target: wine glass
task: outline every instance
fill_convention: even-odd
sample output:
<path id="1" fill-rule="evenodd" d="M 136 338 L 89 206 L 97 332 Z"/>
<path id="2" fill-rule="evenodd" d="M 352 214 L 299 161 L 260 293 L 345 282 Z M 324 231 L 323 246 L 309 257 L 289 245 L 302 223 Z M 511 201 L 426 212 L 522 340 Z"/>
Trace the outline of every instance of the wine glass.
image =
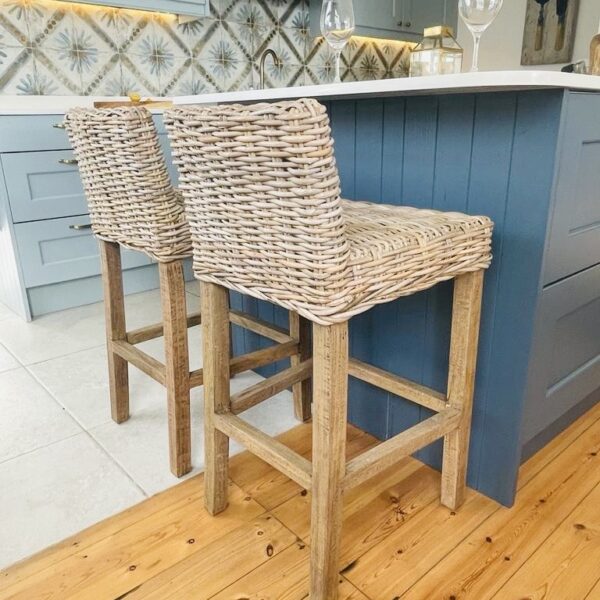
<path id="1" fill-rule="evenodd" d="M 323 0 L 320 21 L 321 32 L 329 45 L 333 50 L 335 54 L 335 74 L 334 83 L 341 83 L 340 70 L 340 64 L 341 54 L 345 46 L 353 34 L 355 27 L 355 23 L 352 0 Z"/>
<path id="2" fill-rule="evenodd" d="M 483 33 L 492 22 L 498 14 L 503 4 L 503 0 L 459 0 L 459 12 L 461 17 L 471 32 L 474 40 L 473 59 L 471 71 L 474 72 L 478 71 L 479 50 L 480 40 Z"/>

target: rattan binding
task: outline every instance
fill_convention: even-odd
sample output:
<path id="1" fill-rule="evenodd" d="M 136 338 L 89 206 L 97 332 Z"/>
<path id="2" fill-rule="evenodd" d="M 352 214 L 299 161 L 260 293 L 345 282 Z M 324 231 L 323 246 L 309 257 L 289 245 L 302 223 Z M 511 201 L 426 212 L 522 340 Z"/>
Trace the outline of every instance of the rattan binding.
<path id="1" fill-rule="evenodd" d="M 191 255 L 191 240 L 180 194 L 172 187 L 151 113 L 142 107 L 124 107 L 120 108 L 90 109 L 76 108 L 67 113 L 65 123 L 78 164 L 87 200 L 94 234 L 103 240 L 118 243 L 125 247 L 141 251 L 160 262 L 177 260 Z"/>
<path id="2" fill-rule="evenodd" d="M 179 107 L 165 111 L 165 120 L 180 178 L 193 244 L 195 277 L 279 304 L 323 325 L 344 321 L 374 305 L 422 290 L 463 273 L 489 267 L 492 222 L 486 217 L 342 200 L 328 117 L 324 106 L 313 99 L 305 99 L 265 104 Z"/>

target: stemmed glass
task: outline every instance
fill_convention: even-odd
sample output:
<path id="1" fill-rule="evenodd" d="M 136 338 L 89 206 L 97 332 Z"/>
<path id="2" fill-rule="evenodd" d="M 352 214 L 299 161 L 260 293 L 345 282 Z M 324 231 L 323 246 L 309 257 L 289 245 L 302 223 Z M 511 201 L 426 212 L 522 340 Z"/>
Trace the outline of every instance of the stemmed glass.
<path id="1" fill-rule="evenodd" d="M 352 0 L 323 0 L 321 13 L 320 24 L 321 32 L 329 45 L 333 50 L 335 54 L 335 74 L 334 83 L 341 83 L 340 68 L 341 53 L 351 37 L 355 28 L 355 23 Z"/>
<path id="2" fill-rule="evenodd" d="M 472 34 L 474 42 L 473 59 L 471 71 L 475 72 L 478 71 L 479 50 L 481 35 L 493 21 L 498 14 L 503 4 L 503 0 L 459 0 L 459 12 L 461 17 Z"/>

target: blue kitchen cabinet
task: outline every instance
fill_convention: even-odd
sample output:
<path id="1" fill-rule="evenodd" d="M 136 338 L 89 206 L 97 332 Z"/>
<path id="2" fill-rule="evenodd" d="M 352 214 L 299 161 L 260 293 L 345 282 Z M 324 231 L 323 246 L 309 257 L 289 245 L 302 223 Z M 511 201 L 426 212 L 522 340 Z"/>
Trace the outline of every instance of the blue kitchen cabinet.
<path id="1" fill-rule="evenodd" d="M 469 468 L 469 485 L 504 504 L 513 504 L 520 464 L 600 400 L 600 214 L 599 190 L 600 130 L 594 117 L 600 109 L 600 94 L 556 89 L 446 95 L 427 95 L 381 98 L 333 99 L 327 102 L 344 198 L 488 215 L 494 222 L 493 260 L 485 279 Z M 452 283 L 448 281 L 427 291 L 373 308 L 350 321 L 350 352 L 355 358 L 445 392 L 448 368 Z M 430 416 L 428 410 L 351 377 L 349 383 L 349 421 L 381 439 L 387 439 Z M 241 308 L 269 320 L 273 307 L 243 296 Z M 418 458 L 435 467 L 441 465 L 441 445 L 436 443 L 418 453 Z M 254 338 L 235 333 L 236 351 L 251 351 L 259 348 Z"/>
<path id="2" fill-rule="evenodd" d="M 77 167 L 66 132 L 61 126 L 64 114 L 49 115 L 20 115 L 0 116 L 0 301 L 26 319 L 47 313 L 101 300 L 102 292 L 98 247 L 90 229 L 87 205 Z M 155 288 L 158 284 L 157 268 L 146 255 L 139 252 L 123 251 L 124 286 L 127 294 Z M 172 180 L 177 181 L 176 169 L 172 162 L 166 133 L 158 115 L 154 119 Z"/>
<path id="3" fill-rule="evenodd" d="M 422 38 L 423 30 L 427 27 L 443 24 L 449 25 L 455 28 L 457 23 L 457 0 L 380 0 L 376 2 L 371 2 L 367 0 L 353 0 L 356 25 L 355 35 L 410 41 L 418 41 Z M 310 17 L 311 35 L 316 36 L 320 35 L 320 15 L 322 0 L 310 0 Z"/>
<path id="4" fill-rule="evenodd" d="M 61 0 L 65 2 L 87 3 L 90 4 L 141 10 L 163 12 L 192 17 L 200 18 L 209 16 L 210 10 L 210 0 Z"/>

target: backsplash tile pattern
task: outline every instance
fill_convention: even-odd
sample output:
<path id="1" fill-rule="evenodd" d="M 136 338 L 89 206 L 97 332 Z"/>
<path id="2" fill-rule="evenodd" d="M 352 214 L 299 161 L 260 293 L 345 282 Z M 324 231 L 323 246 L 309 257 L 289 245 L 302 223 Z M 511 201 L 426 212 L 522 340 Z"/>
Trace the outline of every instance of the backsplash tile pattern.
<path id="1" fill-rule="evenodd" d="M 279 68 L 270 59 L 266 71 L 267 87 L 306 85 L 330 81 L 333 76 L 333 53 L 322 39 L 310 39 L 308 0 L 212 0 L 210 18 L 180 24 L 174 15 L 60 2 L 56 0 L 0 0 L 0 94 L 73 95 L 123 95 L 129 92 L 155 96 L 188 94 L 245 89 L 259 86 L 258 66 L 261 54 L 270 47 L 283 59 Z M 400 42 L 354 38 L 343 53 L 342 79 L 349 81 L 406 76 L 410 44 Z"/>

